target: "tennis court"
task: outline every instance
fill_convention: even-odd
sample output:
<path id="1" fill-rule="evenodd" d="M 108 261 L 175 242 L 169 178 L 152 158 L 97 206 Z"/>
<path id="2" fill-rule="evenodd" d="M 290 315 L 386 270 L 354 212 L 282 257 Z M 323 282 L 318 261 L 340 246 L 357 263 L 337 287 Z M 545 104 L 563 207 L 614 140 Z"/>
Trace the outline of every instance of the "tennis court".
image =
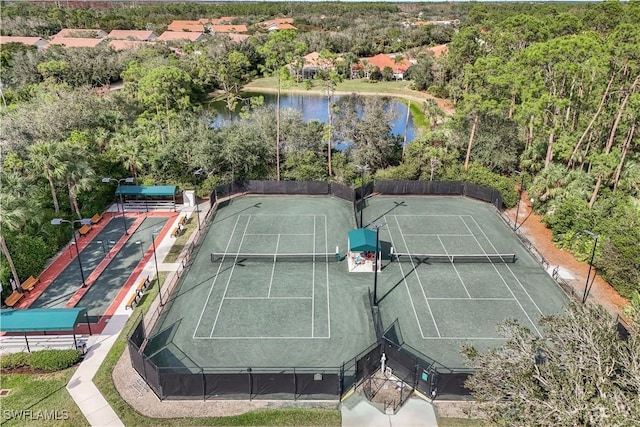
<path id="1" fill-rule="evenodd" d="M 369 313 L 367 294 L 369 281 L 348 273 L 345 261 L 336 262 L 336 246 L 344 256 L 348 230 L 355 228 L 352 205 L 340 199 L 327 196 L 244 196 L 224 203 L 217 211 L 199 248 L 154 331 L 145 351 L 158 366 L 218 368 L 235 367 L 243 370 L 248 367 L 277 368 L 320 367 L 335 368 L 364 349 L 376 339 Z"/>
<path id="2" fill-rule="evenodd" d="M 464 360 L 458 351 L 463 344 L 472 344 L 482 349 L 501 344 L 502 340 L 496 326 L 506 319 L 515 319 L 539 334 L 538 322 L 541 316 L 558 312 L 566 301 L 564 294 L 495 213 L 491 205 L 463 197 L 440 196 L 418 197 L 389 197 L 379 196 L 368 199 L 364 215 L 364 224 L 380 226 L 380 242 L 401 255 L 384 260 L 382 271 L 379 275 L 377 296 L 384 327 L 394 324 L 400 327 L 393 331 L 398 340 L 413 347 L 442 365 L 451 368 L 464 368 Z"/>

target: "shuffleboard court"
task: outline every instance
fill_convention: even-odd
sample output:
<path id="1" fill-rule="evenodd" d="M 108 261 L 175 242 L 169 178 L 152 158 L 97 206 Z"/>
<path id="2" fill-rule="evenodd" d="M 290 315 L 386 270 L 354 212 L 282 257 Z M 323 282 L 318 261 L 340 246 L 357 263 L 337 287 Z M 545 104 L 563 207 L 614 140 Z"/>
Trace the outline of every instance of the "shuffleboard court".
<path id="1" fill-rule="evenodd" d="M 227 367 L 320 367 L 335 368 L 364 349 L 376 339 L 369 313 L 367 292 L 370 281 L 347 272 L 346 262 L 337 262 L 335 256 L 336 246 L 345 256 L 348 231 L 355 227 L 352 205 L 342 200 L 326 196 L 244 196 L 224 203 L 217 211 L 196 254 L 173 295 L 150 339 L 146 351 L 159 366 L 216 368 Z M 293 262 L 278 259 L 277 254 L 317 254 L 314 260 Z M 266 260 L 245 259 L 238 255 L 243 253 L 267 255 Z M 268 256 L 275 255 L 275 261 Z"/>
<path id="2" fill-rule="evenodd" d="M 383 271 L 379 274 L 378 299 L 383 325 L 399 324 L 403 341 L 448 368 L 465 368 L 465 362 L 459 350 L 464 345 L 474 345 L 482 349 L 498 345 L 504 341 L 498 332 L 498 324 L 507 319 L 515 319 L 538 334 L 540 317 L 558 312 L 566 302 L 566 297 L 545 271 L 536 262 L 488 204 L 462 197 L 390 197 L 378 196 L 368 200 L 364 221 L 384 225 L 380 232 L 380 241 L 398 253 L 443 256 L 461 255 L 487 259 L 483 262 L 472 263 L 412 262 L 394 262 L 385 259 Z M 516 263 L 495 261 L 495 254 L 516 254 Z"/>

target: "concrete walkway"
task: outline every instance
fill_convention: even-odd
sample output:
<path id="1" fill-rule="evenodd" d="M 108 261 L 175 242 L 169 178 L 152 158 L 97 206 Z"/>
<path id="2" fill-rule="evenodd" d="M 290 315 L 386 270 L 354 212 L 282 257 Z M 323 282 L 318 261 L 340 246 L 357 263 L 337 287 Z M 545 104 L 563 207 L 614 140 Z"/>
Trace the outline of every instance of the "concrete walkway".
<path id="1" fill-rule="evenodd" d="M 418 397 L 409 398 L 405 404 L 400 408 L 396 414 L 385 414 L 371 404 L 364 396 L 359 393 L 355 393 L 343 401 L 340 406 L 343 427 L 360 427 L 364 426 L 371 427 L 436 427 L 438 426 L 434 408 L 430 403 Z"/>
<path id="2" fill-rule="evenodd" d="M 88 341 L 87 346 L 88 350 L 82 362 L 68 383 L 66 388 L 91 426 L 110 427 L 125 426 L 92 381 L 94 377 L 133 311 L 125 309 L 126 302 L 135 290 L 133 286 L 128 295 L 124 298 L 102 333 L 91 336 Z M 163 240 L 156 244 L 156 255 L 159 260 L 163 260 L 170 250 L 174 241 L 167 232 Z M 144 266 L 138 277 L 155 277 L 155 266 L 152 257 Z M 166 271 L 174 271 L 179 264 L 165 263 L 159 265 L 159 270 Z M 193 211 L 196 207 L 187 207 L 178 211 L 185 212 Z M 177 226 L 178 217 L 176 217 L 175 222 L 170 228 Z"/>

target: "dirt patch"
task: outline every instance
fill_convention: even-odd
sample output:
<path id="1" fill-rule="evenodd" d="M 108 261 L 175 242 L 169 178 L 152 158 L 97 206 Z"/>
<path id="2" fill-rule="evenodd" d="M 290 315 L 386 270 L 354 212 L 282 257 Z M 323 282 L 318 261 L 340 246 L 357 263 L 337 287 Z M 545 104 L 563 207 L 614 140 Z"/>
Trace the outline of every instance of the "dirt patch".
<path id="1" fill-rule="evenodd" d="M 520 210 L 518 217 L 518 223 L 522 223 L 520 229 L 552 266 L 560 266 L 569 271 L 574 277 L 566 280 L 579 295 L 583 294 L 589 267 L 588 263 L 579 261 L 570 253 L 554 246 L 551 231 L 541 221 L 542 217 L 531 212 L 528 194 L 523 191 Z M 620 314 L 624 306 L 628 304 L 627 300 L 618 294 L 616 290 L 601 277 L 597 275 L 590 292 L 588 300 L 604 306 L 610 312 L 615 315 Z M 506 211 L 507 216 L 514 221 L 517 208 Z"/>

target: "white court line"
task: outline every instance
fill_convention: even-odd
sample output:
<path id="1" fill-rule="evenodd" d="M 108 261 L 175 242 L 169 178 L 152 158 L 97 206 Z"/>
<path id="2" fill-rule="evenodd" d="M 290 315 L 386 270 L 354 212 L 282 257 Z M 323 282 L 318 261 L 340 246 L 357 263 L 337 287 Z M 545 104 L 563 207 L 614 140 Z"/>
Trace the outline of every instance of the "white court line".
<path id="1" fill-rule="evenodd" d="M 311 297 L 227 297 L 224 299 L 229 300 L 304 300 L 311 299 Z"/>
<path id="2" fill-rule="evenodd" d="M 207 297 L 203 306 L 203 308 L 193 333 L 192 338 L 196 338 L 196 333 L 198 329 L 212 293 L 214 287 L 218 277 L 222 268 L 223 263 L 221 261 L 218 268 Z M 240 215 L 238 215 L 227 244 L 225 248 L 225 253 L 226 253 L 234 236 L 240 217 Z"/>
<path id="3" fill-rule="evenodd" d="M 416 310 L 406 278 L 405 274 L 402 267 L 402 263 L 399 263 L 399 267 L 407 290 L 415 317 L 422 337 L 424 338 L 424 335 Z M 422 284 L 417 273 L 416 272 L 416 277 L 419 283 L 428 309 L 439 338 L 441 336 L 427 298 L 422 287 Z M 400 233 L 404 242 L 406 248 L 408 249 L 402 230 L 396 216 L 394 216 Z M 391 230 L 389 230 L 390 239 L 391 239 L 392 246 L 396 247 L 395 246 L 392 235 Z M 414 263 L 412 259 L 411 263 L 414 270 L 416 268 Z M 383 219 L 386 221 L 386 214 Z"/>
<path id="4" fill-rule="evenodd" d="M 460 215 L 440 214 L 407 214 L 399 215 L 395 214 L 392 216 L 397 217 L 395 216 L 404 217 L 459 217 Z"/>
<path id="5" fill-rule="evenodd" d="M 327 314 L 327 319 L 328 339 L 331 335 L 330 313 L 329 290 L 329 275 L 328 242 L 328 231 L 327 218 L 325 213 L 324 218 L 325 240 L 325 251 L 327 259 L 326 260 L 326 282 Z"/>
<path id="6" fill-rule="evenodd" d="M 275 259 L 272 268 L 271 276 L 268 291 L 267 297 L 270 297 L 274 276 L 276 265 Z M 280 239 L 280 235 L 278 234 L 275 251 L 276 255 L 278 252 L 279 245 Z"/>
<path id="7" fill-rule="evenodd" d="M 492 337 L 424 337 L 424 339 L 429 340 L 457 340 L 455 341 L 462 340 L 491 340 L 506 341 L 507 339 L 508 338 Z"/>
<path id="8" fill-rule="evenodd" d="M 517 276 L 507 264 L 505 264 L 505 265 L 511 274 L 536 308 L 540 314 L 540 315 L 544 315 L 544 314 L 540 309 L 537 304 L 533 299 Z M 491 241 L 479 225 L 475 220 L 475 218 L 471 217 L 487 240 L 488 240 L 494 251 L 498 252 L 494 245 L 493 245 Z"/>
<path id="9" fill-rule="evenodd" d="M 236 255 L 235 260 L 232 267 L 224 290 L 223 295 L 218 308 L 212 329 L 211 330 L 210 337 L 212 336 L 215 329 L 224 300 L 233 276 L 233 273 L 237 264 L 238 259 L 238 255 Z M 241 240 L 239 246 L 238 250 L 242 249 L 242 245 L 244 240 L 245 234 L 251 220 L 251 215 L 249 215 Z"/>
<path id="10" fill-rule="evenodd" d="M 512 301 L 516 299 L 514 298 L 497 298 L 489 297 L 485 298 L 479 297 L 468 298 L 450 297 L 430 297 L 427 299 L 432 300 L 461 300 L 465 301 L 472 300 L 498 301 Z"/>
<path id="11" fill-rule="evenodd" d="M 330 337 L 319 337 L 297 336 L 286 336 L 280 337 L 270 336 L 266 337 L 262 336 L 232 337 L 234 336 L 226 337 L 215 337 L 196 337 L 193 339 L 210 340 L 246 340 L 244 339 L 253 340 L 274 340 L 279 339 L 286 340 L 291 339 L 295 340 L 308 339 L 316 340 L 321 339 L 330 339 Z"/>
<path id="12" fill-rule="evenodd" d="M 246 236 L 310 236 L 313 234 L 303 233 L 246 233 Z"/>
<path id="13" fill-rule="evenodd" d="M 424 236 L 431 237 L 435 236 L 454 237 L 468 237 L 473 235 L 467 234 L 444 234 L 440 233 L 432 234 L 426 233 L 422 234 L 418 233 L 407 233 L 403 236 L 407 236 L 426 237 Z"/>
<path id="14" fill-rule="evenodd" d="M 524 309 L 520 301 L 516 298 L 514 293 L 508 285 L 505 279 L 497 268 L 495 263 L 491 263 L 492 267 L 496 271 L 506 287 L 514 298 L 524 314 L 530 322 L 533 327 L 540 337 L 542 337 L 542 335 L 533 321 L 526 311 Z M 475 220 L 474 216 L 470 216 L 480 231 L 484 236 L 487 240 L 495 252 L 498 253 L 497 250 L 483 230 Z M 522 288 L 522 285 L 513 272 L 507 265 L 506 267 L 511 273 L 513 277 L 517 280 Z M 476 237 L 474 235 L 474 238 L 484 253 L 488 255 Z M 472 232 L 465 220 L 460 216 L 462 221 L 470 232 Z M 542 316 L 542 313 L 536 304 L 533 300 L 531 300 L 538 311 Z M 524 288 L 523 289 L 530 299 L 531 298 Z"/>
<path id="15" fill-rule="evenodd" d="M 315 255 L 314 256 L 312 270 L 312 295 L 311 302 L 312 300 L 311 313 L 311 335 L 313 338 L 314 334 L 315 302 Z M 316 251 L 316 217 L 314 214 L 313 221 L 313 249 L 314 255 Z"/>
<path id="16" fill-rule="evenodd" d="M 452 261 L 451 265 L 452 265 L 454 270 L 468 297 L 470 299 L 472 298 L 469 292 L 454 263 Z M 449 258 L 449 254 L 444 244 L 440 238 L 440 236 L 438 236 L 438 240 L 442 246 L 445 251 L 445 253 Z"/>

